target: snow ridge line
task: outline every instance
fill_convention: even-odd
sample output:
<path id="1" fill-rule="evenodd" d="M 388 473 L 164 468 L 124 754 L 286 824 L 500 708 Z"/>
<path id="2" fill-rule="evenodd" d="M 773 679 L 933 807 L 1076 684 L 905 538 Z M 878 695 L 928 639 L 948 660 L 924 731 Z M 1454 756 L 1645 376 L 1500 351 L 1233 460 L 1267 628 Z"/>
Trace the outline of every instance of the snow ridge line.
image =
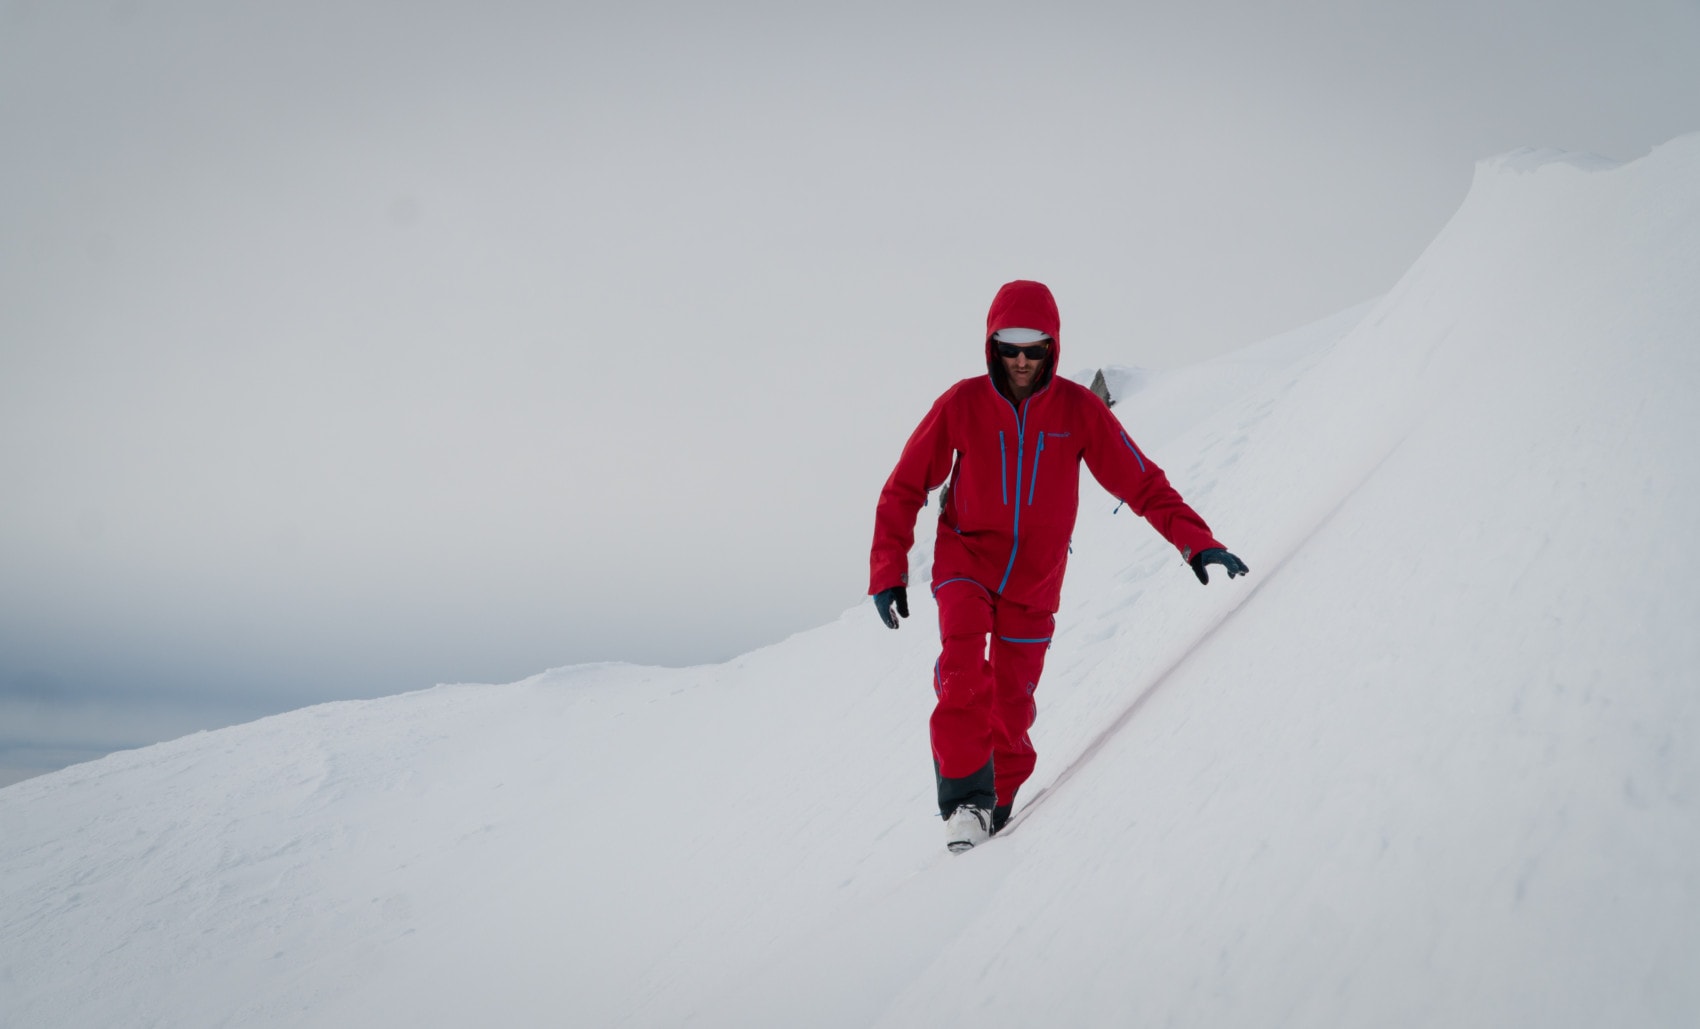
<path id="1" fill-rule="evenodd" d="M 1225 623 L 1271 578 L 1278 573 L 1300 546 L 1279 561 L 1233 605 L 1219 613 L 1211 624 L 1201 632 L 1195 641 L 1165 668 L 1101 731 L 1081 751 L 1052 781 L 1033 795 L 998 833 L 1000 837 L 1012 835 L 1037 807 L 1064 785 L 1080 770 L 1091 763 L 1097 755 L 1133 718 L 1145 704 L 1203 644 L 1210 640 Z"/>
<path id="2" fill-rule="evenodd" d="M 1218 613 L 1212 622 L 1119 713 L 1053 780 L 1034 794 L 998 833 L 999 838 L 1012 835 L 1037 807 L 1092 761 L 1103 748 L 1127 725 L 1150 698 L 1207 642 L 1324 529 L 1332 522 L 1362 488 L 1371 481 L 1392 456 L 1400 450 L 1409 436 L 1407 431 L 1295 546 L 1276 562 L 1232 604 Z"/>

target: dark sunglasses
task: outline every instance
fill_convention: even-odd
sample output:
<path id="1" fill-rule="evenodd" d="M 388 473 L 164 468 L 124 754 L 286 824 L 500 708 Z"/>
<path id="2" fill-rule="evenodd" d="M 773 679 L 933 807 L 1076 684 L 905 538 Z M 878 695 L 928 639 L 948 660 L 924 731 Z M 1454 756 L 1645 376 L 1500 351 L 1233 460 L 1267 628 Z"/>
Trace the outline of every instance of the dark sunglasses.
<path id="1" fill-rule="evenodd" d="M 1020 346 L 1008 343 L 996 342 L 996 352 L 1003 359 L 1014 359 L 1019 355 L 1025 355 L 1029 360 L 1038 361 L 1043 359 L 1049 354 L 1051 345 L 1048 341 L 1026 346 Z"/>

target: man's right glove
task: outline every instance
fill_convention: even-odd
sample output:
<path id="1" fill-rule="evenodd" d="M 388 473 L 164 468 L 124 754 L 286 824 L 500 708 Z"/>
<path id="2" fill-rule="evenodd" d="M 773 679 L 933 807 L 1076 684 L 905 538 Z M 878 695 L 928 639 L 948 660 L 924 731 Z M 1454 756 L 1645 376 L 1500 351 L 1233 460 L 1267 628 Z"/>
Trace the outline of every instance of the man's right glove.
<path id="1" fill-rule="evenodd" d="M 1205 565 L 1218 564 L 1224 568 L 1231 579 L 1237 575 L 1248 574 L 1249 570 L 1243 561 L 1225 549 L 1211 548 L 1203 551 L 1192 558 L 1190 564 L 1201 583 L 1208 584 L 1209 580 Z"/>
<path id="2" fill-rule="evenodd" d="M 898 586 L 886 589 L 874 595 L 874 599 L 879 617 L 889 628 L 896 629 L 900 627 L 898 616 L 906 618 L 910 615 L 907 603 L 906 587 Z"/>

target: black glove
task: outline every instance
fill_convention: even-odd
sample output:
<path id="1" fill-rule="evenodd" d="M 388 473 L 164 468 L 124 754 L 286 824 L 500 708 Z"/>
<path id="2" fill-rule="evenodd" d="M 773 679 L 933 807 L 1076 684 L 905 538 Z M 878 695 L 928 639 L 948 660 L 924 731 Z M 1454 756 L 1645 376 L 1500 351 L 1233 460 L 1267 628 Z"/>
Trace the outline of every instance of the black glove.
<path id="1" fill-rule="evenodd" d="M 1237 575 L 1248 574 L 1249 570 L 1243 561 L 1225 549 L 1211 548 L 1201 552 L 1191 559 L 1190 564 L 1201 583 L 1208 584 L 1209 580 L 1205 565 L 1218 564 L 1224 568 L 1231 579 Z"/>
<path id="2" fill-rule="evenodd" d="M 877 611 L 882 621 L 892 630 L 900 627 L 898 616 L 905 618 L 909 617 L 906 588 L 901 585 L 881 591 L 874 596 Z M 892 611 L 895 606 L 895 615 Z"/>

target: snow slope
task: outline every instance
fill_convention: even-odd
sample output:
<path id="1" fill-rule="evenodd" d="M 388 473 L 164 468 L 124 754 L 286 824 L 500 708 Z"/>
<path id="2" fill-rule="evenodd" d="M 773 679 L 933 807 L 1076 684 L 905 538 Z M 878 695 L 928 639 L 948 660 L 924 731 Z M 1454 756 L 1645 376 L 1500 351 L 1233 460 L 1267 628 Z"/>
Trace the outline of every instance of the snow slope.
<path id="1" fill-rule="evenodd" d="M 1684 136 L 1625 166 L 1535 151 L 1483 162 L 1465 206 L 1401 282 L 1379 302 L 1204 365 L 1164 374 L 1124 369 L 1118 415 L 1253 572 L 1203 589 L 1148 527 L 1088 486 L 1035 733 L 1042 761 L 1009 834 L 959 858 L 942 852 L 925 733 L 935 641 L 924 593 L 904 632 L 887 632 L 867 608 L 724 665 L 673 670 L 613 665 L 558 669 L 509 686 L 451 686 L 378 701 L 325 705 L 110 757 L 0 790 L 0 1024 L 9 1026 L 734 1025 L 1686 1026 L 1700 1023 L 1700 723 L 1695 701 L 1700 550 L 1691 530 L 1700 472 L 1690 448 L 1700 376 L 1700 136 Z"/>

